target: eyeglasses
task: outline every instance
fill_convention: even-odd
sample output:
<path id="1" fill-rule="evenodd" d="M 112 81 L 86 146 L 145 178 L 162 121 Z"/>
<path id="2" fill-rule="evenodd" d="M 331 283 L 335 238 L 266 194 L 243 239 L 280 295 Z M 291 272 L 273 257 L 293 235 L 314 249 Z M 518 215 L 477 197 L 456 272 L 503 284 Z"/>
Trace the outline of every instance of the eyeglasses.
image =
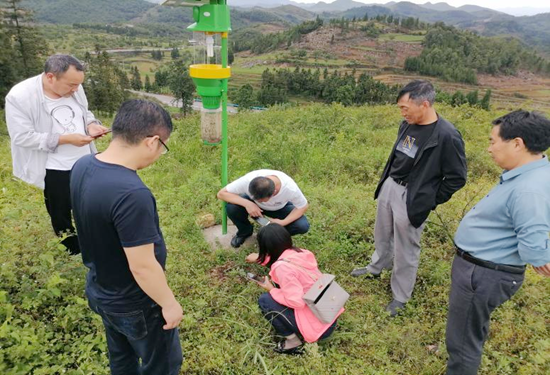
<path id="1" fill-rule="evenodd" d="M 160 139 L 160 138 L 159 136 L 158 140 L 164 148 L 164 149 L 161 154 L 163 155 L 167 153 L 169 150 L 169 149 L 165 143 Z M 150 136 L 146 136 L 149 137 L 155 137 L 155 135 L 148 135 Z"/>

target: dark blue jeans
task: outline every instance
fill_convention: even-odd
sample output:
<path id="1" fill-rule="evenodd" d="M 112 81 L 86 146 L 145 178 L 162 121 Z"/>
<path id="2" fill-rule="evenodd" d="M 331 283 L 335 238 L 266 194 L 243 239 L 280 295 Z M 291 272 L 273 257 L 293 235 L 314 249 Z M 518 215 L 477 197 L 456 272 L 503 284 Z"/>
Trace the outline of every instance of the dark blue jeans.
<path id="1" fill-rule="evenodd" d="M 265 318 L 272 324 L 278 335 L 283 336 L 288 336 L 296 333 L 303 341 L 303 338 L 299 330 L 296 322 L 294 310 L 275 301 L 269 293 L 263 293 L 259 298 L 259 306 Z M 319 340 L 324 339 L 330 336 L 336 327 L 337 320 L 320 336 Z"/>
<path id="2" fill-rule="evenodd" d="M 249 216 L 247 210 L 243 206 L 227 203 L 226 207 L 227 215 L 238 228 L 237 235 L 241 237 L 247 237 L 253 234 L 253 226 L 249 220 Z M 286 226 L 285 227 L 291 235 L 304 234 L 308 232 L 310 226 L 305 214 L 303 216 Z M 283 208 L 275 211 L 263 211 L 263 215 L 282 220 L 286 218 L 295 207 L 292 203 L 287 203 Z M 244 194 L 240 196 L 251 201 L 253 200 L 247 195 Z"/>
<path id="3" fill-rule="evenodd" d="M 160 306 L 155 304 L 146 309 L 136 310 L 120 313 L 108 312 L 104 310 L 95 302 L 89 299 L 89 304 L 92 310 L 101 316 L 105 327 L 110 363 L 111 375 L 178 375 L 183 359 L 178 333 L 178 329 L 166 330 L 162 328 L 165 323 Z"/>

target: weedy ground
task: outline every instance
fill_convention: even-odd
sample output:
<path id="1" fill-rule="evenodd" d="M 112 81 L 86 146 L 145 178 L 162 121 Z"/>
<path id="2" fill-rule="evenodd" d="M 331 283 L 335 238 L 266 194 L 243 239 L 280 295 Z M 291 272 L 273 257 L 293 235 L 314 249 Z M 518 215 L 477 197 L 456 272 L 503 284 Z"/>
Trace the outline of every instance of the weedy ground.
<path id="1" fill-rule="evenodd" d="M 465 137 L 469 170 L 468 185 L 430 216 L 422 240 L 423 249 L 415 292 L 403 315 L 391 320 L 383 309 L 391 299 L 390 274 L 385 272 L 380 280 L 373 281 L 347 276 L 354 267 L 366 264 L 373 251 L 373 233 L 376 205 L 372 195 L 397 133 L 399 114 L 394 106 L 347 108 L 338 105 L 276 108 L 262 113 L 244 113 L 230 117 L 230 180 L 251 170 L 265 168 L 281 169 L 294 178 L 310 202 L 310 233 L 295 237 L 295 244 L 314 251 L 323 271 L 333 273 L 352 296 L 334 334 L 324 342 L 308 345 L 302 358 L 275 355 L 273 333 L 256 305 L 261 289 L 244 278 L 245 271 L 267 274 L 261 267 L 246 265 L 243 258 L 253 249 L 211 250 L 205 241 L 196 219 L 209 212 L 221 223 L 220 205 L 214 196 L 220 186 L 220 148 L 201 145 L 198 115 L 176 121 L 176 128 L 169 141 L 170 152 L 140 174 L 156 196 L 162 229 L 169 248 L 167 277 L 185 312 L 180 334 L 185 360 L 181 374 L 444 374 L 446 358 L 444 338 L 453 247 L 449 239 L 464 214 L 496 184 L 500 172 L 486 152 L 491 120 L 502 114 L 469 108 L 438 107 L 440 114 L 453 122 Z M 101 320 L 89 310 L 84 293 L 85 270 L 80 258 L 67 255 L 52 232 L 41 192 L 12 177 L 8 134 L 3 122 L 0 127 L 0 338 L 0 374 L 108 374 L 108 364 Z M 529 270 L 523 288 L 493 315 L 490 338 L 486 344 L 480 374 L 490 375 L 517 374 L 530 375 L 550 373 L 550 281 Z M 99 149 L 106 148 L 106 140 L 100 142 Z"/>

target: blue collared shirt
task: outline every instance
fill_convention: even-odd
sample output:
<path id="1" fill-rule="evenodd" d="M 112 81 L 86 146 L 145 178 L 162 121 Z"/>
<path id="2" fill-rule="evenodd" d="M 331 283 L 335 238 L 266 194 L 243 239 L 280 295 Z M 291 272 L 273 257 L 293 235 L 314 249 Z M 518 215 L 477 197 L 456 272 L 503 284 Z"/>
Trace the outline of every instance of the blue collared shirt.
<path id="1" fill-rule="evenodd" d="M 505 171 L 500 178 L 500 183 L 495 187 L 476 205 L 468 212 L 461 222 L 455 235 L 455 243 L 461 249 L 478 258 L 501 264 L 522 266 L 528 263 L 538 267 L 550 263 L 550 164 L 546 156 L 541 160 L 535 161 L 509 171 Z"/>

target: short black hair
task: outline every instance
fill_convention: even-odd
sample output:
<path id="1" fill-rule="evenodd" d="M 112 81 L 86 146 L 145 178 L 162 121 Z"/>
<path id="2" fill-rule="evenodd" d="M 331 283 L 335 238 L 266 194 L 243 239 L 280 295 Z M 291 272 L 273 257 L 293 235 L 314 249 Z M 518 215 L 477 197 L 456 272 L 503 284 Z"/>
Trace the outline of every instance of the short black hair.
<path id="1" fill-rule="evenodd" d="M 268 198 L 272 196 L 275 190 L 275 185 L 274 181 L 266 177 L 259 176 L 255 178 L 250 182 L 249 187 L 249 191 L 255 201 L 256 200 Z"/>
<path id="2" fill-rule="evenodd" d="M 409 99 L 413 101 L 419 105 L 424 101 L 428 101 L 430 105 L 434 105 L 436 93 L 434 86 L 430 82 L 426 80 L 414 80 L 401 89 L 398 94 L 396 102 L 398 102 L 401 98 L 407 94 L 409 94 Z"/>
<path id="3" fill-rule="evenodd" d="M 121 106 L 114 120 L 112 127 L 113 135 L 113 139 L 120 138 L 130 145 L 136 145 L 148 136 L 158 135 L 163 139 L 167 139 L 172 132 L 173 126 L 171 118 L 168 112 L 158 104 L 150 101 L 139 99 L 125 101 Z"/>
<path id="4" fill-rule="evenodd" d="M 499 131 L 499 136 L 504 140 L 508 141 L 517 138 L 521 138 L 529 152 L 533 154 L 538 154 L 543 152 L 550 148 L 550 120 L 539 112 L 531 112 L 520 109 L 509 113 L 503 116 L 498 118 L 492 122 L 493 126 L 500 126 Z"/>
<path id="5" fill-rule="evenodd" d="M 269 256 L 269 260 L 266 266 L 269 267 L 278 260 L 282 253 L 286 250 L 291 249 L 301 253 L 301 249 L 294 247 L 290 233 L 281 225 L 273 223 L 261 228 L 258 233 L 257 238 L 259 250 L 258 263 L 263 264 Z"/>
<path id="6" fill-rule="evenodd" d="M 72 56 L 68 55 L 60 54 L 49 56 L 45 63 L 44 70 L 45 73 L 53 73 L 57 77 L 58 77 L 65 73 L 72 65 L 78 71 L 84 71 L 84 66 L 79 60 Z"/>

